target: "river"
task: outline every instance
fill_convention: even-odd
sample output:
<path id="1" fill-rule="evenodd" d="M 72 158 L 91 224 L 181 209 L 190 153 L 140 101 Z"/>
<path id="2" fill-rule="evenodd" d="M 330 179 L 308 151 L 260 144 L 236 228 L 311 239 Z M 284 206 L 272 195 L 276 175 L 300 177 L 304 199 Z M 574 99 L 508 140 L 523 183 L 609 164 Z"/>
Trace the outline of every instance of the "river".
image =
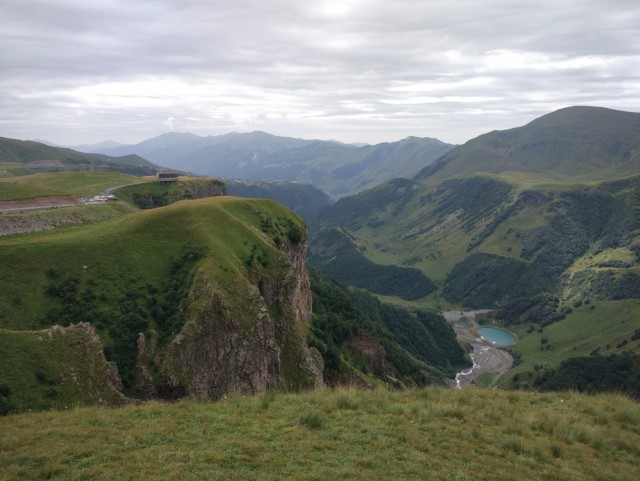
<path id="1" fill-rule="evenodd" d="M 466 386 L 473 384 L 480 375 L 487 372 L 492 373 L 494 381 L 511 368 L 513 360 L 510 354 L 504 350 L 492 345 L 480 338 L 474 336 L 470 331 L 478 326 L 474 319 L 477 314 L 488 312 L 488 310 L 478 310 L 474 311 L 447 311 L 442 313 L 445 318 L 452 324 L 459 341 L 472 347 L 469 356 L 473 364 L 471 368 L 466 369 L 456 374 L 454 387 L 460 389 Z"/>

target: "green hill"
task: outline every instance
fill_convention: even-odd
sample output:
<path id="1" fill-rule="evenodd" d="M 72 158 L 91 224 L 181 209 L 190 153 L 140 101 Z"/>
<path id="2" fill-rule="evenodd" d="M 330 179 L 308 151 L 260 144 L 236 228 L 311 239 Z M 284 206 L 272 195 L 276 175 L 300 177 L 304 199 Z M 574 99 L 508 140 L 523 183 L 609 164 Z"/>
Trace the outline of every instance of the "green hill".
<path id="1" fill-rule="evenodd" d="M 134 175 L 155 175 L 159 167 L 136 155 L 128 155 L 113 157 L 107 155 L 82 153 L 65 148 L 55 147 L 32 141 L 23 141 L 0 137 L 0 173 L 0 177 L 22 175 L 33 173 L 71 171 L 114 171 Z"/>
<path id="2" fill-rule="evenodd" d="M 541 481 L 545 480 L 628 481 L 640 478 L 640 411 L 637 404 L 620 395 L 585 396 L 572 393 L 541 394 L 469 389 L 460 391 L 431 388 L 405 391 L 369 390 L 316 391 L 295 395 L 270 392 L 256 397 L 228 396 L 219 403 L 184 402 L 169 404 L 152 403 L 113 409 L 87 408 L 0 417 L 0 480 L 60 479 L 183 480 L 222 479 L 267 480 L 383 479 L 406 480 L 427 479 L 436 481 L 467 480 Z"/>
<path id="3" fill-rule="evenodd" d="M 73 172 L 40 173 L 38 174 L 32 173 L 14 177 L 8 177 L 0 178 L 0 201 L 33 199 L 39 197 L 62 196 L 91 197 L 109 189 L 130 184 L 140 183 L 145 180 L 137 176 L 111 171 L 77 171 Z"/>
<path id="4" fill-rule="evenodd" d="M 373 298 L 359 306 L 350 291 L 314 276 L 311 290 L 304 260 L 306 238 L 304 221 L 280 204 L 262 199 L 251 200 L 224 196 L 224 184 L 217 179 L 196 179 L 164 185 L 113 172 L 64 172 L 8 178 L 0 182 L 7 203 L 40 194 L 39 199 L 117 187 L 118 202 L 2 213 L 0 224 L 0 340 L 0 382 L 13 393 L 3 411 L 49 408 L 73 404 L 124 403 L 123 393 L 134 399 L 195 397 L 214 400 L 229 392 L 257 393 L 270 388 L 293 390 L 328 384 L 356 383 L 369 386 L 384 382 L 399 386 L 440 384 L 469 362 L 444 319 L 436 314 L 381 305 Z M 391 313 L 397 324 L 388 324 L 381 312 Z M 312 294 L 317 310 L 310 310 Z M 378 309 L 361 307 L 378 303 Z M 422 351 L 414 342 L 425 342 Z M 127 202 L 146 210 L 133 209 Z"/>
<path id="5" fill-rule="evenodd" d="M 183 391 L 204 397 L 219 397 L 224 390 L 260 390 L 264 383 L 282 384 L 294 388 L 313 383 L 313 376 L 298 372 L 312 361 L 299 358 L 307 353 L 295 323 L 307 322 L 290 305 L 301 293 L 289 286 L 296 274 L 282 250 L 299 248 L 303 223 L 283 207 L 272 202 L 218 197 L 181 203 L 85 227 L 69 227 L 51 232 L 9 237 L 1 240 L 2 326 L 12 329 L 40 329 L 56 324 L 92 322 L 104 341 L 107 360 L 116 361 L 127 392 L 139 395 L 143 392 Z M 225 329 L 236 345 L 244 346 L 246 359 L 274 356 L 278 349 L 286 350 L 288 358 L 273 358 L 274 365 L 264 364 L 262 374 L 253 372 L 254 379 L 243 381 L 244 370 L 228 358 L 230 372 L 205 384 L 195 384 L 193 370 L 209 369 L 201 358 L 197 365 L 194 357 L 203 356 L 210 348 L 198 338 L 208 332 L 213 333 L 229 322 Z M 142 337 L 148 340 L 149 365 L 142 369 L 138 345 Z M 263 320 L 265 332 L 254 330 L 262 309 L 271 314 Z M 280 289 L 292 289 L 285 301 L 279 301 Z M 273 324 L 277 320 L 282 326 L 276 336 Z M 249 347 L 257 338 L 262 344 Z M 179 333 L 181 342 L 173 342 Z M 13 374 L 5 371 L 3 379 Z M 219 349 L 225 348 L 226 339 Z"/>
<path id="6" fill-rule="evenodd" d="M 590 355 L 594 350 L 602 354 L 640 353 L 640 342 L 630 340 L 640 325 L 640 186 L 640 137 L 639 114 L 591 108 L 568 108 L 543 117 L 521 128 L 487 134 L 454 149 L 440 159 L 438 168 L 426 169 L 412 180 L 397 179 L 351 197 L 341 199 L 322 211 L 314 230 L 310 251 L 328 253 L 324 260 L 332 269 L 326 272 L 356 285 L 365 261 L 383 268 L 416 268 L 437 284 L 438 289 L 420 300 L 422 304 L 442 309 L 485 308 L 494 310 L 492 319 L 516 332 L 521 340 L 511 349 L 521 357 L 514 371 L 529 387 L 544 370 L 558 367 L 564 359 Z M 326 250 L 326 234 L 337 227 L 356 249 Z"/>
<path id="7" fill-rule="evenodd" d="M 639 173 L 640 167 L 640 114 L 595 107 L 568 107 L 543 116 L 522 127 L 484 134 L 448 152 L 434 164 L 423 169 L 415 178 L 431 177 L 443 179 L 456 174 L 475 172 L 497 173 L 510 171 L 533 173 L 550 180 L 577 181 L 606 180 Z"/>

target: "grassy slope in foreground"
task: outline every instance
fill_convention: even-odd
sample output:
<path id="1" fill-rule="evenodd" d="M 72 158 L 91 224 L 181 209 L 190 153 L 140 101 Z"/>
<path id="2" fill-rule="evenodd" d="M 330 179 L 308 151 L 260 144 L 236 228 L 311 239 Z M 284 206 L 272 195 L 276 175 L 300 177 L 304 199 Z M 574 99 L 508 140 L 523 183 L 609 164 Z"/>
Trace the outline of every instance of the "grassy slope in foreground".
<path id="1" fill-rule="evenodd" d="M 619 395 L 588 396 L 565 393 L 543 394 L 472 389 L 460 391 L 430 388 L 422 390 L 396 391 L 314 391 L 297 395 L 266 394 L 250 398 L 232 397 L 215 404 L 184 402 L 167 405 L 153 403 L 114 409 L 88 408 L 59 412 L 21 414 L 0 418 L 0 480 L 52 479 L 189 480 L 212 479 L 381 480 L 385 479 L 476 480 L 634 480 L 640 478 L 640 412 L 639 405 Z"/>

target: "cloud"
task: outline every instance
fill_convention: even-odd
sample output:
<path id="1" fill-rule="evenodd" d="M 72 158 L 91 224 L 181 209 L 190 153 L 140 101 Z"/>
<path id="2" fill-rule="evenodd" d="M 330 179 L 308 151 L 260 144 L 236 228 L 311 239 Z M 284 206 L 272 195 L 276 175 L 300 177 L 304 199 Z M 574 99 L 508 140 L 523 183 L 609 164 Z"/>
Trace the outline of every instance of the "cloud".
<path id="1" fill-rule="evenodd" d="M 0 135 L 21 138 L 42 138 L 75 144 L 104 140 L 136 141 L 159 134 L 168 128 L 189 129 L 198 134 L 217 134 L 235 130 L 265 130 L 279 135 L 375 142 L 398 139 L 409 135 L 428 136 L 459 143 L 489 130 L 519 126 L 540 115 L 568 105 L 585 104 L 640 111 L 640 5 L 635 1 L 568 0 L 564 1 L 462 0 L 347 0 L 316 3 L 293 0 L 238 0 L 234 1 L 162 0 L 147 2 L 108 0 L 4 0 L 0 5 L 0 62 Z"/>

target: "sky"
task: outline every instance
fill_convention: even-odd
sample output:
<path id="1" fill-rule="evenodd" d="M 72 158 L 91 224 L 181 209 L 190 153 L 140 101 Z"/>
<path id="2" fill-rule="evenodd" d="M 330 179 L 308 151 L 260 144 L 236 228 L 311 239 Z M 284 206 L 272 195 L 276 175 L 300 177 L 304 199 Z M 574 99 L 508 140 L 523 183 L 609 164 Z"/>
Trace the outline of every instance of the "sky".
<path id="1" fill-rule="evenodd" d="M 62 145 L 91 144 L 109 139 L 132 144 L 170 131 L 209 135 L 260 130 L 281 136 L 368 143 L 395 141 L 409 136 L 432 137 L 457 145 L 486 132 L 519 126 L 554 110 L 574 105 L 591 105 L 640 112 L 640 1 L 629 0 L 318 0 L 0 0 L 0 137 L 47 140 Z"/>

